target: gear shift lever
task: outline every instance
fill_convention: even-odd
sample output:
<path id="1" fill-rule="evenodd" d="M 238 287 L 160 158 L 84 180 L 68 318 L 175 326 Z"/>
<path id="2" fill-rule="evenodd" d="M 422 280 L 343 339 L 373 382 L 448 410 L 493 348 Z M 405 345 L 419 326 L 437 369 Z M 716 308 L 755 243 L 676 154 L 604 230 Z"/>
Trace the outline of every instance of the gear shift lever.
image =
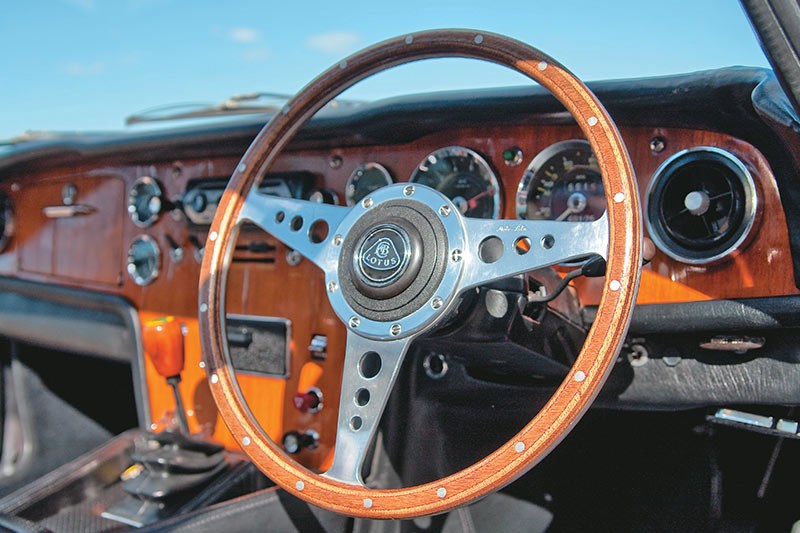
<path id="1" fill-rule="evenodd" d="M 177 417 L 180 431 L 186 435 L 190 435 L 186 413 L 178 386 L 181 380 L 181 375 L 184 365 L 184 350 L 183 333 L 180 325 L 171 315 L 157 319 L 148 321 L 143 324 L 143 341 L 145 354 L 149 357 L 157 372 L 166 379 L 167 383 L 171 386 L 175 399 Z"/>
<path id="2" fill-rule="evenodd" d="M 135 445 L 130 457 L 133 464 L 120 479 L 126 496 L 101 513 L 104 518 L 139 527 L 166 519 L 178 513 L 188 511 L 187 502 L 206 501 L 232 481 L 223 474 L 230 471 L 234 462 L 228 458 L 222 445 L 205 440 L 201 435 L 192 436 L 189 431 L 186 414 L 179 388 L 184 362 L 184 338 L 183 327 L 172 315 L 146 321 L 142 325 L 144 351 L 159 374 L 164 377 L 174 393 L 178 431 L 171 427 L 157 433 L 146 432 L 143 439 Z"/>

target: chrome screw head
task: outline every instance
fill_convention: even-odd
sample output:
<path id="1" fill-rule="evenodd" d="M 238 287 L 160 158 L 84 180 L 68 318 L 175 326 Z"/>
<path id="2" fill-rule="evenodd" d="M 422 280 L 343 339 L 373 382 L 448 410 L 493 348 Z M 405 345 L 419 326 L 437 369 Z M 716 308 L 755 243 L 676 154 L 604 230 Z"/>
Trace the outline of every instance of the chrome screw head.
<path id="1" fill-rule="evenodd" d="M 298 251 L 294 250 L 290 250 L 286 255 L 286 262 L 291 266 L 296 266 L 300 263 L 302 259 L 302 255 Z"/>
<path id="2" fill-rule="evenodd" d="M 657 136 L 650 140 L 649 146 L 651 151 L 656 154 L 661 153 L 665 149 L 666 145 L 666 141 L 663 137 Z"/>

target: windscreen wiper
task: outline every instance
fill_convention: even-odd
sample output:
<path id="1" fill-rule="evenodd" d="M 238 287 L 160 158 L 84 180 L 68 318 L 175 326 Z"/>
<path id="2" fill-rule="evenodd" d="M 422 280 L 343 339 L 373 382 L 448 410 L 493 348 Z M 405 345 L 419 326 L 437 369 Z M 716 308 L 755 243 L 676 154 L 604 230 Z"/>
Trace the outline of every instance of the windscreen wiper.
<path id="1" fill-rule="evenodd" d="M 232 96 L 218 104 L 193 103 L 177 104 L 156 107 L 127 117 L 125 123 L 130 126 L 135 124 L 197 118 L 252 114 L 276 114 L 292 96 L 284 94 L 265 92 L 255 92 Z M 334 100 L 327 105 L 328 108 L 347 107 L 358 105 L 358 101 L 342 100 Z"/>

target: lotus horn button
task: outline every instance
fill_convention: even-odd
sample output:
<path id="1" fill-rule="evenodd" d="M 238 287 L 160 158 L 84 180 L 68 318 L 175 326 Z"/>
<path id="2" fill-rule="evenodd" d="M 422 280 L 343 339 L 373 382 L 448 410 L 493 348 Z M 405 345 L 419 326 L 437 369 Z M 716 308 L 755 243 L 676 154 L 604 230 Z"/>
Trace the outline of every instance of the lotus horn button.
<path id="1" fill-rule="evenodd" d="M 397 219 L 396 223 L 385 223 L 374 226 L 364 233 L 356 247 L 353 259 L 353 270 L 356 275 L 355 284 L 359 291 L 370 297 L 380 299 L 390 298 L 404 291 L 412 282 L 418 273 L 422 254 L 421 240 L 418 232 L 403 221 Z"/>
<path id="2" fill-rule="evenodd" d="M 396 279 L 404 272 L 411 254 L 411 244 L 405 231 L 395 225 L 382 225 L 371 232 L 363 242 L 358 250 L 356 260 L 359 273 L 367 284 L 375 286 L 383 286 L 387 285 Z"/>

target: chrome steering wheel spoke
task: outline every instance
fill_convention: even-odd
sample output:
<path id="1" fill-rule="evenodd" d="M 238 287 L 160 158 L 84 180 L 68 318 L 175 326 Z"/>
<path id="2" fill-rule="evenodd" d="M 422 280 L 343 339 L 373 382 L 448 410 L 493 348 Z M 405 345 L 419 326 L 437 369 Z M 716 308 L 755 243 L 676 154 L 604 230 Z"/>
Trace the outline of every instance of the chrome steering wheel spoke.
<path id="1" fill-rule="evenodd" d="M 336 269 L 336 261 L 329 252 L 335 231 L 349 212 L 349 208 L 332 205 L 266 195 L 258 192 L 257 187 L 253 187 L 245 200 L 238 217 L 237 224 L 248 221 L 253 223 L 305 257 L 327 273 Z"/>
<path id="2" fill-rule="evenodd" d="M 448 199 L 436 191 L 418 184 L 389 186 L 373 193 L 364 203 L 348 208 L 265 195 L 253 188 L 246 198 L 236 223 L 252 222 L 310 260 L 325 272 L 328 295 L 333 309 L 348 327 L 334 457 L 325 477 L 350 485 L 364 486 L 361 471 L 408 348 L 415 338 L 433 328 L 458 301 L 458 295 L 471 288 L 525 272 L 594 255 L 606 257 L 609 239 L 607 216 L 591 222 L 486 220 L 462 217 Z M 402 298 L 404 287 L 384 295 L 378 292 L 402 283 L 408 270 L 407 288 L 413 296 L 415 275 L 436 280 L 430 293 L 408 303 L 393 303 L 392 298 Z M 381 315 L 382 306 L 409 307 L 402 313 Z M 429 227 L 430 237 L 414 237 L 417 228 Z M 397 213 L 410 213 L 414 224 L 399 221 Z M 325 226 L 324 239 L 314 232 L 320 224 Z M 411 267 L 415 257 L 421 264 L 418 275 Z M 360 277 L 361 285 L 345 282 Z M 374 309 L 362 307 L 378 301 Z"/>
<path id="3" fill-rule="evenodd" d="M 333 464 L 324 476 L 335 480 L 354 485 L 364 486 L 361 471 L 369 448 L 376 434 L 381 417 L 409 346 L 415 336 L 410 336 L 394 340 L 371 340 L 350 331 L 348 333 L 338 418 L 338 423 Z"/>
<path id="4" fill-rule="evenodd" d="M 464 256 L 465 266 L 461 286 L 461 291 L 483 284 L 530 271 L 595 255 L 607 257 L 609 240 L 607 214 L 591 222 L 542 221 L 524 220 L 492 220 L 463 218 L 468 242 Z"/>

